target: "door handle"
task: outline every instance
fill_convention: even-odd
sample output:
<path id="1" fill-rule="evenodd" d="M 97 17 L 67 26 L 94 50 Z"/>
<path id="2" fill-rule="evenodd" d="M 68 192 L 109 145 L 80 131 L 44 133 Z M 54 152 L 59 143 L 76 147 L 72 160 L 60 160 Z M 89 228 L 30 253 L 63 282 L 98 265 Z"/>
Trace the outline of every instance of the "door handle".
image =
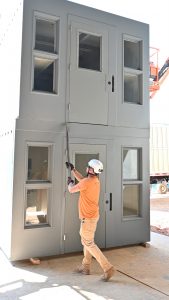
<path id="1" fill-rule="evenodd" d="M 112 85 L 112 92 L 114 92 L 114 76 L 112 76 L 112 80 L 110 81 L 108 81 L 108 85 Z"/>
<path id="2" fill-rule="evenodd" d="M 107 204 L 109 204 L 109 210 L 112 211 L 112 193 L 110 193 L 109 196 L 109 201 L 108 199 L 104 202 Z"/>
<path id="3" fill-rule="evenodd" d="M 112 92 L 114 92 L 114 76 L 112 76 Z"/>
<path id="4" fill-rule="evenodd" d="M 112 211 L 112 193 L 110 193 L 110 211 Z"/>

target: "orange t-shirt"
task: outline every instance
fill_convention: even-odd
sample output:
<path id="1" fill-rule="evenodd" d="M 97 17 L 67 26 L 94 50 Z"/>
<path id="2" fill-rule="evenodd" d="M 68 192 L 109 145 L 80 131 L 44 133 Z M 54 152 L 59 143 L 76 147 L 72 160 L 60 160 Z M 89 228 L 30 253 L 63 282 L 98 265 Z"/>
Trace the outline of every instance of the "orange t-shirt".
<path id="1" fill-rule="evenodd" d="M 99 203 L 100 187 L 100 183 L 98 177 L 94 176 L 95 177 L 88 177 L 81 180 L 77 185 L 80 191 L 79 202 L 79 217 L 80 219 L 85 218 L 98 218 L 99 216 Z"/>

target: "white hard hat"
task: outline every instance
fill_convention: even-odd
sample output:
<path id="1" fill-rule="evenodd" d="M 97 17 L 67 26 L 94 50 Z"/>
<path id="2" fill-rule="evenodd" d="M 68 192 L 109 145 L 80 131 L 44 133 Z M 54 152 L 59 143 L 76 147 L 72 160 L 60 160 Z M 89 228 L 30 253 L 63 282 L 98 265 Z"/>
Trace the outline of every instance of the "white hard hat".
<path id="1" fill-rule="evenodd" d="M 98 174 L 102 172 L 103 170 L 103 166 L 102 162 L 96 159 L 93 159 L 89 161 L 88 164 L 89 167 L 93 168 L 94 172 L 94 173 Z"/>

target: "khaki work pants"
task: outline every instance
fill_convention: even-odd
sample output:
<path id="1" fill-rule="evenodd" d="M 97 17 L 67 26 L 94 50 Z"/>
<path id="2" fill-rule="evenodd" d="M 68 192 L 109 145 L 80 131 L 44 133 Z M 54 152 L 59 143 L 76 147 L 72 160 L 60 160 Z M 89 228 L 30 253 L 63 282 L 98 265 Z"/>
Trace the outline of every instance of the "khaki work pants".
<path id="1" fill-rule="evenodd" d="M 84 256 L 82 263 L 82 265 L 90 269 L 90 268 L 92 257 L 93 256 L 97 261 L 100 265 L 104 272 L 108 271 L 112 266 L 110 263 L 96 244 L 95 245 L 94 239 L 95 233 L 97 226 L 98 219 L 82 219 L 81 221 L 80 234 L 81 238 L 81 242 L 83 246 Z"/>

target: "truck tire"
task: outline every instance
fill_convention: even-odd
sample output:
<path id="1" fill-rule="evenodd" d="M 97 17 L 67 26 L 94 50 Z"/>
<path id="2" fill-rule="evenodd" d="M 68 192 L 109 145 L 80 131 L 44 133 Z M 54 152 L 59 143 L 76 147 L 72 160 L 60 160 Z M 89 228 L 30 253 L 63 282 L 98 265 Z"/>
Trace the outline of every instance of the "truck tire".
<path id="1" fill-rule="evenodd" d="M 163 184 L 162 183 L 159 187 L 159 190 L 161 194 L 166 194 L 167 190 L 167 186 Z"/>

